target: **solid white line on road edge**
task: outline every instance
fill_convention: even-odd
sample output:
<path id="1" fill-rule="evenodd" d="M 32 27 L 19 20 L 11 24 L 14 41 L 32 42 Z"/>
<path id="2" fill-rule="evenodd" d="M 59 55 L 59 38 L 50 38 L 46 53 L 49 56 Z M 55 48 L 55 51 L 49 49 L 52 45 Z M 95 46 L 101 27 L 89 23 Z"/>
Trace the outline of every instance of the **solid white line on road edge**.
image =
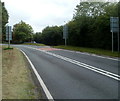
<path id="1" fill-rule="evenodd" d="M 45 53 L 58 58 L 66 61 L 77 65 L 88 69 L 98 73 L 106 76 L 114 79 L 120 81 L 120 76 L 118 75 L 105 70 L 97 68 L 93 66 L 80 62 L 66 57 L 59 55 L 49 52 L 43 50 L 35 49 L 37 48 L 27 47 L 28 48 L 37 50 Z"/>
<path id="2" fill-rule="evenodd" d="M 20 48 L 20 51 L 24 54 L 31 66 L 38 80 L 44 91 L 48 99 L 54 101 L 52 96 L 44 83 L 42 79 L 35 68 L 31 61 L 25 53 L 26 52 L 23 52 Z"/>

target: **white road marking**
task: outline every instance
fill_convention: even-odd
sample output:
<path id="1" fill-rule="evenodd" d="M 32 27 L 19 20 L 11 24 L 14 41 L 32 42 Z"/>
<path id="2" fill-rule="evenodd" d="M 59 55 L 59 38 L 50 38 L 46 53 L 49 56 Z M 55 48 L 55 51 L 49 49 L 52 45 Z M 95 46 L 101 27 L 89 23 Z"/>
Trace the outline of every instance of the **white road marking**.
<path id="1" fill-rule="evenodd" d="M 92 56 L 102 58 L 112 60 L 116 61 L 120 61 L 120 58 L 113 58 L 106 56 L 102 56 L 95 54 L 83 52 L 75 51 L 70 50 L 62 49 L 62 51 L 67 51 L 68 52 L 81 54 Z M 59 49 L 58 47 L 57 49 Z M 22 46 L 22 45 L 21 44 L 21 46 Z M 26 45 L 26 47 L 27 47 L 27 46 Z M 45 47 L 45 46 L 44 45 L 44 47 Z M 47 46 L 46 45 L 46 47 L 47 47 Z M 49 46 L 48 45 L 48 47 L 49 47 Z"/>
<path id="2" fill-rule="evenodd" d="M 105 56 L 107 57 L 103 56 L 102 56 L 94 54 L 90 53 L 92 54 L 88 53 L 76 51 L 73 51 L 63 49 L 63 51 L 72 52 L 72 53 L 76 52 L 75 53 L 87 55 L 97 57 L 107 59 L 116 61 L 120 61 L 118 58 L 112 58 Z"/>
<path id="3" fill-rule="evenodd" d="M 31 61 L 25 53 L 21 50 L 20 50 L 25 56 L 30 64 L 38 80 L 44 91 L 48 99 L 48 100 L 52 101 L 50 100 L 54 101 L 52 96 L 46 86 L 42 79 L 35 68 Z"/>
<path id="4" fill-rule="evenodd" d="M 71 63 L 76 64 L 76 65 L 81 66 L 88 69 L 96 72 L 107 76 L 120 81 L 119 77 L 120 79 L 120 76 L 119 75 L 112 73 L 108 71 L 106 71 L 102 69 L 97 68 L 93 66 L 89 65 L 86 64 L 72 59 L 58 55 L 48 52 L 45 52 L 45 53 L 56 57 Z"/>
<path id="5" fill-rule="evenodd" d="M 63 56 L 59 55 L 49 52 L 45 51 L 46 50 L 41 50 L 31 47 L 26 47 L 28 48 L 37 50 L 45 53 L 58 58 L 63 60 L 77 65 L 88 69 L 98 73 L 106 76 L 114 79 L 120 81 L 120 76 L 111 72 L 101 69 L 98 68 L 84 63 L 82 62 L 77 61 Z"/>

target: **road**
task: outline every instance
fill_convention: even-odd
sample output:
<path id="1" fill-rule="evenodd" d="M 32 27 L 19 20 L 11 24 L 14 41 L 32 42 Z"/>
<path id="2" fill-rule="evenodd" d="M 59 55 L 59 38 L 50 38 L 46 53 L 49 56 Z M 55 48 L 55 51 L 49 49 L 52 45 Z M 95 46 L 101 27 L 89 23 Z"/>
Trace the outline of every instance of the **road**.
<path id="1" fill-rule="evenodd" d="M 13 45 L 16 47 L 22 50 L 29 58 L 35 67 L 38 73 L 41 77 L 44 82 L 50 93 L 54 99 L 117 99 L 118 97 L 118 83 L 120 79 L 119 80 L 118 69 L 118 61 L 120 60 L 104 57 L 102 57 L 94 55 L 83 53 L 73 51 L 69 51 L 60 49 L 56 49 L 44 46 L 20 45 Z"/>

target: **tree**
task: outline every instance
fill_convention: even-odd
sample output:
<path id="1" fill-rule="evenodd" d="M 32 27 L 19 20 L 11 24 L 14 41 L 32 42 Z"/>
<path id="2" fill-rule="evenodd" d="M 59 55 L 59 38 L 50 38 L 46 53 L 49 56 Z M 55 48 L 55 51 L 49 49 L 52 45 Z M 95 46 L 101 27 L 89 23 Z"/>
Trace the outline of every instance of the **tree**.
<path id="1" fill-rule="evenodd" d="M 76 11 L 74 15 L 74 19 L 79 17 L 80 16 L 87 16 L 96 17 L 100 15 L 103 15 L 105 13 L 104 8 L 104 7 L 108 5 L 110 3 L 98 2 L 80 2 L 80 4 L 76 6 L 76 10 L 75 8 Z"/>
<path id="2" fill-rule="evenodd" d="M 49 45 L 56 45 L 61 44 L 63 40 L 62 39 L 62 28 L 61 30 L 62 27 L 55 26 L 49 27 L 49 26 L 45 28 L 42 32 L 43 43 Z"/>
<path id="3" fill-rule="evenodd" d="M 32 41 L 33 37 L 33 31 L 32 27 L 28 24 L 26 24 L 26 23 L 22 21 L 20 22 L 19 23 L 14 25 L 13 30 L 13 42 L 15 43 L 19 43 L 28 42 Z"/>
<path id="4" fill-rule="evenodd" d="M 40 32 L 38 32 L 33 35 L 34 39 L 35 42 L 38 43 L 42 43 L 42 33 Z"/>
<path id="5" fill-rule="evenodd" d="M 1 43 L 2 35 L 2 4 L 0 0 L 0 41 Z"/>
<path id="6" fill-rule="evenodd" d="M 2 17 L 1 17 L 1 13 L 0 16 L 1 18 L 0 19 L 2 20 L 2 22 L 0 21 L 0 24 L 2 24 L 2 40 L 5 41 L 5 36 L 6 30 L 5 26 L 8 22 L 8 20 L 9 16 L 6 8 L 5 9 L 5 5 L 3 1 L 2 4 L 0 0 L 0 12 L 2 13 Z"/>
<path id="7" fill-rule="evenodd" d="M 90 47 L 106 49 L 111 49 L 111 41 L 110 24 L 110 17 L 113 16 L 113 17 L 120 16 L 120 1 L 119 3 L 99 2 L 80 2 L 80 4 L 76 6 L 76 11 L 73 17 L 73 20 L 68 23 L 69 29 L 69 37 L 68 39 L 69 45 L 73 45 L 83 47 Z M 117 38 L 115 35 L 115 44 L 117 43 Z M 117 45 L 113 45 L 116 46 L 118 46 Z M 114 48 L 117 49 L 117 47 Z"/>
<path id="8" fill-rule="evenodd" d="M 73 14 L 73 19 L 69 22 L 67 23 L 68 29 L 68 39 L 67 44 L 70 45 L 84 47 L 100 48 L 105 49 L 111 49 L 111 40 L 110 23 L 110 18 L 111 16 L 116 17 L 120 17 L 120 2 L 116 3 L 104 2 L 80 2 L 80 4 L 76 6 L 76 11 L 74 15 Z M 48 45 L 59 45 L 64 43 L 63 38 L 62 40 L 63 34 L 63 26 L 57 27 L 59 26 L 55 26 L 49 27 L 48 25 L 42 32 L 42 33 L 34 35 L 36 36 L 35 39 L 38 40 L 38 41 Z M 115 36 L 115 42 L 113 43 L 117 44 L 117 36 Z M 114 45 L 116 50 L 117 50 L 117 45 Z"/>

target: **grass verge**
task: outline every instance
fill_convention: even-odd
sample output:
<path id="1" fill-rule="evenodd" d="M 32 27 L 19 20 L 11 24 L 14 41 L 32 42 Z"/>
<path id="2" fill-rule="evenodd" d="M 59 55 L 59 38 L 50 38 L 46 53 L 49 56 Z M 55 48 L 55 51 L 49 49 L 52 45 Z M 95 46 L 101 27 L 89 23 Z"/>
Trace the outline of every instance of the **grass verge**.
<path id="1" fill-rule="evenodd" d="M 47 45 L 36 43 L 23 43 L 23 45 L 32 45 L 41 46 L 45 46 Z"/>
<path id="2" fill-rule="evenodd" d="M 37 89 L 32 79 L 31 72 L 28 68 L 28 65 L 25 58 L 21 52 L 17 49 L 16 48 L 8 50 L 4 50 L 5 47 L 3 47 L 3 51 L 2 60 L 3 61 L 2 68 L 2 98 L 5 99 L 36 99 L 40 98 L 41 95 L 40 94 L 37 90 Z"/>
<path id="3" fill-rule="evenodd" d="M 75 47 L 76 46 L 65 46 L 61 45 L 63 46 L 54 46 L 52 47 L 57 48 L 64 49 L 77 51 L 84 52 L 91 53 L 99 55 L 107 56 L 116 57 L 120 57 L 120 54 L 119 56 L 118 52 L 112 52 L 108 50 L 97 49 L 91 48 Z"/>
<path id="4" fill-rule="evenodd" d="M 4 50 L 9 50 L 14 48 L 11 47 L 7 47 L 9 48 L 4 48 Z"/>

